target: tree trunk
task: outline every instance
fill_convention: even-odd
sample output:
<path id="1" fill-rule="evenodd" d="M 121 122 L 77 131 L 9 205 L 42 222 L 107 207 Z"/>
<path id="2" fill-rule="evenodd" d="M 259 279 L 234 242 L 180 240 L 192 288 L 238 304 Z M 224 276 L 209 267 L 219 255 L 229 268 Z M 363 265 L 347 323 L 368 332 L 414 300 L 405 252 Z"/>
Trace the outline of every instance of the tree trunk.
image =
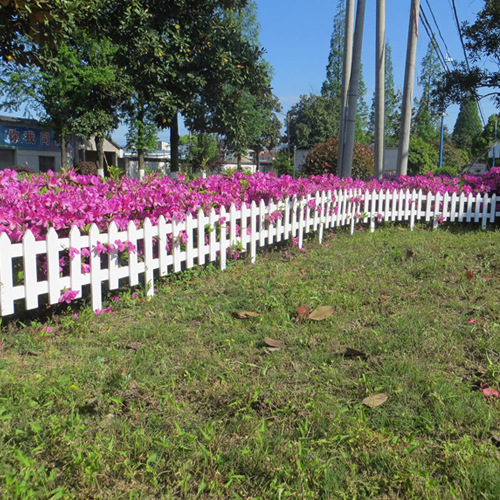
<path id="1" fill-rule="evenodd" d="M 257 172 L 261 171 L 260 170 L 260 152 L 261 152 L 260 148 L 257 148 L 253 151 L 255 151 L 256 171 Z"/>
<path id="2" fill-rule="evenodd" d="M 95 141 L 96 139 L 96 146 L 98 158 L 98 175 L 102 177 L 104 177 L 104 138 L 102 137 L 96 136 Z"/>
<path id="3" fill-rule="evenodd" d="M 138 149 L 138 156 L 139 176 L 140 181 L 144 178 L 145 174 L 145 160 L 144 158 L 145 154 L 144 149 L 140 148 L 142 149 Z"/>
<path id="4" fill-rule="evenodd" d="M 179 135 L 178 120 L 178 116 L 176 113 L 170 123 L 170 148 L 171 152 L 170 165 L 170 169 L 171 173 L 174 173 L 174 177 L 176 178 L 180 169 L 179 166 Z"/>
<path id="5" fill-rule="evenodd" d="M 241 153 L 238 153 L 237 156 L 237 171 L 240 172 L 241 172 L 242 168 L 242 157 Z"/>
<path id="6" fill-rule="evenodd" d="M 61 134 L 60 147 L 61 145 L 61 171 L 65 171 L 66 169 L 66 160 L 67 162 L 66 155 L 66 140 L 63 134 Z"/>

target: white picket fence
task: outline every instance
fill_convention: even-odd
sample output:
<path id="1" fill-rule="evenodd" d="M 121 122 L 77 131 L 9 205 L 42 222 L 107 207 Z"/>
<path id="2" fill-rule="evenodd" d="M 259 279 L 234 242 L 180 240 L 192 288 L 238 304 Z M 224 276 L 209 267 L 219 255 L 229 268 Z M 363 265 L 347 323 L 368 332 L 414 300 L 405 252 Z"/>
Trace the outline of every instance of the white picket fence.
<path id="1" fill-rule="evenodd" d="M 106 232 L 100 232 L 94 224 L 85 235 L 74 226 L 67 237 L 59 237 L 55 229 L 49 229 L 45 241 L 36 241 L 30 230 L 25 233 L 22 242 L 12 243 L 5 233 L 0 234 L 0 316 L 10 315 L 21 310 L 37 309 L 41 303 L 57 304 L 66 290 L 74 291 L 77 299 L 90 292 L 91 306 L 95 311 L 102 307 L 104 283 L 110 291 L 126 285 L 135 286 L 142 280 L 149 296 L 154 295 L 154 278 L 218 260 L 222 270 L 226 267 L 228 252 L 239 251 L 249 253 L 254 263 L 258 248 L 296 238 L 300 248 L 307 233 L 316 232 L 320 244 L 326 229 L 349 225 L 352 233 L 358 224 L 368 225 L 372 232 L 379 222 L 408 221 L 412 230 L 417 223 L 424 221 L 437 225 L 442 221 L 480 223 L 484 230 L 488 223 L 498 222 L 497 195 L 436 195 L 405 191 L 363 193 L 351 191 L 319 192 L 302 200 L 288 199 L 283 202 L 245 206 L 238 210 L 232 205 L 227 212 L 223 207 L 218 214 L 213 210 L 206 216 L 201 210 L 195 218 L 190 215 L 181 222 L 166 222 L 162 216 L 154 226 L 148 218 L 139 229 L 131 221 L 126 231 L 120 231 L 114 223 L 110 224 Z M 95 251 L 96 246 L 113 244 L 117 241 L 129 242 L 141 249 L 141 254 L 130 252 L 124 264 L 119 251 L 114 250 L 102 255 Z M 69 249 L 90 249 L 90 272 L 82 272 L 82 255 L 74 250 L 68 258 Z M 60 256 L 66 256 L 69 262 L 61 273 Z M 41 260 L 44 262 L 44 272 L 39 269 Z M 275 219 L 278 210 L 283 216 Z"/>

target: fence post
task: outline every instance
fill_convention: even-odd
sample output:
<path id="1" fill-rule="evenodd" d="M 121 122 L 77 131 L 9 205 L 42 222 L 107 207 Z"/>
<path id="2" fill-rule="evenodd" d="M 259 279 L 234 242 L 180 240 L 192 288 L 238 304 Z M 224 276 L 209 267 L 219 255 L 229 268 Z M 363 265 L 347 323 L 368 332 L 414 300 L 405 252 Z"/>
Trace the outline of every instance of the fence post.
<path id="1" fill-rule="evenodd" d="M 251 204 L 250 225 L 251 229 L 250 238 L 250 248 L 251 262 L 255 264 L 256 258 L 257 234 L 257 220 L 258 210 L 255 201 L 252 201 Z"/>
<path id="2" fill-rule="evenodd" d="M 144 238 L 143 236 L 144 246 L 144 281 L 146 290 L 146 294 L 149 298 L 154 295 L 154 276 L 153 253 L 153 233 L 151 220 L 149 218 L 145 218 L 143 225 L 143 230 Z"/>
<path id="3" fill-rule="evenodd" d="M 89 231 L 89 243 L 90 257 L 89 255 L 91 270 L 90 269 L 91 279 L 91 308 L 95 311 L 102 307 L 101 271 L 101 258 L 100 253 L 97 252 L 96 247 L 99 237 L 99 230 L 96 224 L 92 224 Z"/>
<path id="4" fill-rule="evenodd" d="M 35 238 L 32 232 L 29 229 L 23 236 L 22 242 L 23 248 L 23 267 L 25 295 L 25 305 L 27 310 L 37 308 L 39 304 L 38 298 L 37 259 L 35 248 Z"/>
<path id="5" fill-rule="evenodd" d="M 0 254 L 2 257 L 0 260 L 0 309 L 3 315 L 11 314 L 14 312 L 13 293 L 13 269 L 11 251 L 11 247 L 12 243 L 6 233 L 0 233 Z"/>
<path id="6" fill-rule="evenodd" d="M 81 250 L 84 245 L 82 244 L 80 231 L 77 226 L 73 226 L 70 231 L 69 236 L 69 248 L 77 250 L 76 251 L 71 259 L 70 257 L 70 284 L 71 290 L 79 292 L 76 298 L 80 298 L 82 295 L 82 284 L 83 280 L 82 273 L 82 261 Z"/>

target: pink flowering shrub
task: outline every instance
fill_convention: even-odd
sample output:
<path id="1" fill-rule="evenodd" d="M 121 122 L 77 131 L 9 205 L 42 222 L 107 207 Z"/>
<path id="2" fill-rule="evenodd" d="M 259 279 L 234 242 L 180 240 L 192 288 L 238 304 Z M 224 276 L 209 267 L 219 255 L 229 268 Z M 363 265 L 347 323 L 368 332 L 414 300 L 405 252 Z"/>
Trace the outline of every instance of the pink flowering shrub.
<path id="1" fill-rule="evenodd" d="M 207 213 L 213 208 L 218 213 L 223 205 L 227 210 L 233 202 L 238 209 L 243 204 L 258 203 L 262 200 L 267 204 L 271 199 L 276 202 L 295 196 L 300 199 L 319 191 L 349 188 L 372 191 L 404 189 L 420 189 L 425 193 L 500 193 L 500 168 L 495 168 L 481 176 L 466 175 L 454 178 L 436 176 L 430 173 L 424 176 L 389 178 L 379 180 L 341 179 L 331 174 L 319 175 L 295 179 L 286 175 L 278 177 L 273 174 L 258 173 L 254 174 L 236 173 L 231 176 L 215 176 L 188 181 L 180 174 L 178 182 L 167 177 L 147 176 L 141 181 L 125 177 L 117 181 L 90 175 L 79 175 L 72 171 L 61 174 L 49 173 L 18 179 L 16 172 L 9 170 L 0 171 L 0 232 L 5 232 L 13 242 L 20 241 L 26 230 L 30 229 L 38 241 L 44 239 L 48 229 L 52 226 L 62 236 L 69 234 L 69 230 L 74 224 L 85 234 L 93 223 L 101 230 L 105 230 L 112 220 L 120 230 L 125 230 L 130 220 L 140 227 L 147 216 L 154 225 L 162 214 L 169 221 L 183 221 L 190 212 L 194 217 L 200 209 Z M 97 253 L 116 251 L 140 251 L 125 243 L 116 241 L 110 245 L 99 244 L 90 251 Z M 276 213 L 271 215 L 269 222 L 273 223 L 280 216 Z M 82 248 L 82 258 L 87 256 Z M 70 257 L 76 255 L 73 250 Z"/>

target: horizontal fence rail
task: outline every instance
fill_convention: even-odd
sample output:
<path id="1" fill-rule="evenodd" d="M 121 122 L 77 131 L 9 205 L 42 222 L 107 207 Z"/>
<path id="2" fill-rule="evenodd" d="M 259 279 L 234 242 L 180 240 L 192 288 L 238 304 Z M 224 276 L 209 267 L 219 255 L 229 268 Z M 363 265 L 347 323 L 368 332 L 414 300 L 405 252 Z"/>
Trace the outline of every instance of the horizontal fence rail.
<path id="1" fill-rule="evenodd" d="M 195 218 L 189 213 L 184 220 L 166 222 L 162 216 L 155 225 L 147 218 L 140 229 L 131 221 L 125 231 L 120 231 L 112 221 L 105 232 L 100 232 L 96 225 L 92 225 L 87 234 L 83 234 L 74 225 L 66 236 L 60 237 L 53 228 L 49 228 L 45 240 L 37 241 L 29 229 L 20 243 L 12 243 L 6 233 L 0 233 L 0 314 L 4 316 L 40 307 L 40 303 L 54 304 L 90 295 L 92 309 L 99 310 L 103 305 L 103 289 L 113 290 L 126 285 L 133 287 L 143 282 L 148 296 L 154 295 L 154 276 L 161 276 L 219 260 L 221 269 L 226 267 L 227 259 L 240 253 L 247 253 L 255 263 L 258 248 L 292 240 L 302 248 L 305 234 L 315 232 L 321 244 L 324 231 L 348 225 L 353 233 L 356 225 L 365 224 L 373 231 L 378 223 L 407 221 L 413 231 L 416 223 L 431 222 L 435 227 L 441 222 L 469 222 L 480 223 L 483 230 L 500 219 L 496 195 L 435 194 L 404 190 L 373 192 L 349 191 L 319 192 L 304 199 L 287 199 L 278 203 L 256 203 L 236 209 L 233 204 L 227 211 L 223 206 L 217 214 L 213 208 L 207 215 L 201 209 Z"/>

